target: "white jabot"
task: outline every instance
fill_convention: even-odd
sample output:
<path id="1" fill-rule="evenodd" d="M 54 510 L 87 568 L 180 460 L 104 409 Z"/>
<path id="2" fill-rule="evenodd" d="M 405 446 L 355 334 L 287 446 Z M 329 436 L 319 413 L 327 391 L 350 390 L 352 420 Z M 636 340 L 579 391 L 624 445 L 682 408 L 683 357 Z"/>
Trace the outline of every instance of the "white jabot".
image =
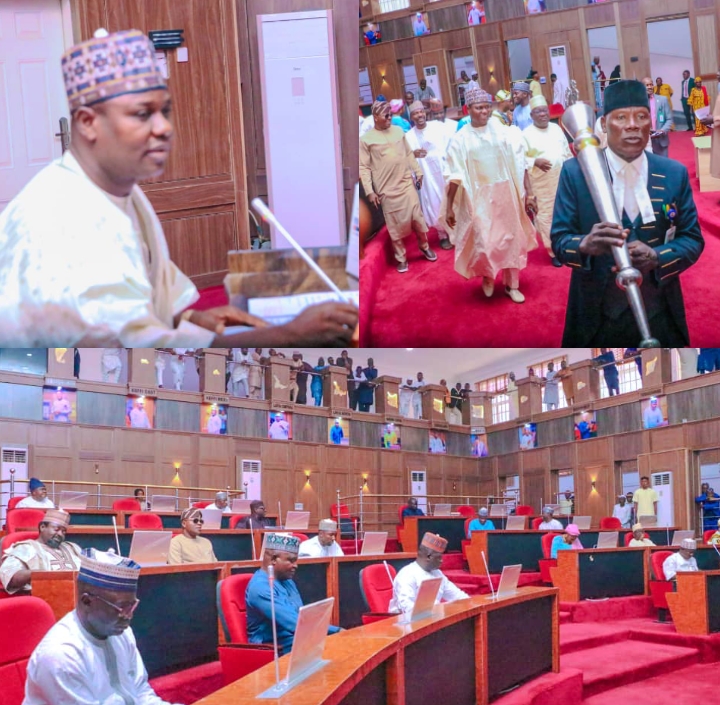
<path id="1" fill-rule="evenodd" d="M 640 213 L 644 224 L 655 222 L 655 217 L 647 188 L 648 170 L 647 156 L 644 151 L 634 162 L 626 162 L 609 148 L 605 151 L 613 182 L 613 191 L 617 207 L 621 214 L 624 209 L 632 223 Z"/>

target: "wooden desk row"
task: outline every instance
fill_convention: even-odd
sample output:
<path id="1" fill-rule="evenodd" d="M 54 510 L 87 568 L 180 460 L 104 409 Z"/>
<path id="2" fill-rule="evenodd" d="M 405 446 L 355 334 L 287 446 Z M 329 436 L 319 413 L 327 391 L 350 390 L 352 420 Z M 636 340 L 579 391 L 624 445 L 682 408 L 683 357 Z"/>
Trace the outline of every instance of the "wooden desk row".
<path id="1" fill-rule="evenodd" d="M 330 662 L 283 696 L 273 701 L 279 705 L 425 705 L 429 703 L 451 703 L 455 705 L 485 705 L 505 690 L 547 672 L 559 670 L 558 591 L 544 588 L 521 588 L 514 597 L 497 600 L 485 595 L 436 607 L 434 616 L 403 625 L 395 617 L 328 637 L 323 657 Z M 274 665 L 270 664 L 200 701 L 198 705 L 232 705 L 251 702 L 275 683 Z M 290 656 L 281 658 L 281 677 L 285 676 Z"/>

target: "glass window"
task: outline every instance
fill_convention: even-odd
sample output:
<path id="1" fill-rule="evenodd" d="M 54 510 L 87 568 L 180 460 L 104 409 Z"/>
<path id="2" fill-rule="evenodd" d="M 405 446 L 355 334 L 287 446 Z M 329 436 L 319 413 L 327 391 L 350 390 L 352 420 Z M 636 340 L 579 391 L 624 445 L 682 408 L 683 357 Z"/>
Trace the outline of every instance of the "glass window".
<path id="1" fill-rule="evenodd" d="M 528 366 L 528 374 L 531 367 L 537 377 L 545 377 L 547 373 L 548 362 L 554 362 L 554 369 L 556 372 L 560 370 L 562 361 L 567 360 L 567 356 L 562 356 L 549 360 L 545 360 Z M 559 403 L 557 408 L 567 408 L 567 401 L 564 395 L 562 384 L 558 384 L 559 394 Z M 544 410 L 547 410 L 544 404 L 543 405 Z"/>
<path id="2" fill-rule="evenodd" d="M 499 394 L 492 398 L 492 420 L 493 424 L 505 422 L 510 420 L 510 402 L 508 394 Z"/>
<path id="3" fill-rule="evenodd" d="M 639 365 L 636 361 L 640 355 L 640 351 L 628 351 L 626 357 L 626 350 L 622 348 L 610 348 L 606 350 L 613 352 L 618 370 L 620 394 L 626 393 L 638 390 L 642 387 L 642 379 Z M 603 374 L 600 374 L 601 398 L 605 398 L 609 396 L 609 392 Z M 599 348 L 593 348 L 593 357 L 598 357 L 601 353 Z"/>
<path id="4" fill-rule="evenodd" d="M 9 348 L 0 348 L 0 370 L 30 374 L 45 375 L 47 370 L 47 360 L 48 348 L 35 349 Z"/>

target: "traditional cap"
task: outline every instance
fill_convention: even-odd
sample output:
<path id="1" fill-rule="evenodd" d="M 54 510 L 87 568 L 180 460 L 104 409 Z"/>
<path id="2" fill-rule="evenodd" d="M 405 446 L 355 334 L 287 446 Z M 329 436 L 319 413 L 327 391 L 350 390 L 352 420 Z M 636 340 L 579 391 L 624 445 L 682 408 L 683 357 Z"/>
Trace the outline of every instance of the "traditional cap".
<path id="1" fill-rule="evenodd" d="M 98 30 L 93 38 L 76 45 L 63 54 L 62 67 L 68 101 L 71 113 L 80 107 L 93 105 L 122 95 L 166 88 L 166 82 L 160 70 L 151 41 L 140 30 L 129 30 L 109 34 L 104 30 Z"/>
<path id="2" fill-rule="evenodd" d="M 465 91 L 465 103 L 468 107 L 473 104 L 478 103 L 492 103 L 492 96 L 484 90 L 477 88 L 472 88 Z"/>
<path id="3" fill-rule="evenodd" d="M 651 402 L 655 401 L 656 402 L 658 401 L 657 397 L 653 396 L 648 400 Z"/>
<path id="4" fill-rule="evenodd" d="M 505 101 L 510 100 L 511 96 L 512 98 L 511 93 L 505 90 L 501 90 L 496 93 L 495 97 L 498 102 L 502 102 Z"/>
<path id="5" fill-rule="evenodd" d="M 28 487 L 30 492 L 34 491 L 34 490 L 46 486 L 43 482 L 36 478 L 32 478 L 29 480 Z"/>
<path id="6" fill-rule="evenodd" d="M 377 100 L 373 103 L 372 110 L 372 115 L 375 116 L 380 115 L 391 112 L 391 108 L 389 102 L 388 104 L 385 100 L 381 101 Z"/>
<path id="7" fill-rule="evenodd" d="M 576 524 L 572 523 L 574 524 L 568 524 L 565 530 L 569 535 L 574 536 L 580 536 L 581 533 L 579 528 Z"/>
<path id="8" fill-rule="evenodd" d="M 266 535 L 265 542 L 266 550 L 275 551 L 281 551 L 297 555 L 299 552 L 300 539 L 289 534 L 269 533 Z"/>
<path id="9" fill-rule="evenodd" d="M 82 551 L 80 559 L 80 567 L 78 580 L 99 587 L 111 590 L 135 592 L 140 572 L 140 565 L 128 558 L 123 558 L 111 552 L 104 552 L 91 548 L 87 548 Z"/>
<path id="10" fill-rule="evenodd" d="M 337 531 L 337 524 L 334 520 L 328 519 L 324 519 L 319 522 L 319 530 L 333 532 Z"/>
<path id="11" fill-rule="evenodd" d="M 479 515 L 482 516 L 487 516 L 488 514 L 488 509 L 484 507 L 479 509 Z"/>
<path id="12" fill-rule="evenodd" d="M 200 509 L 195 507 L 184 510 L 181 514 L 181 522 L 189 519 L 193 519 L 197 517 L 202 518 L 202 513 Z"/>
<path id="13" fill-rule="evenodd" d="M 513 86 L 513 89 L 516 90 L 526 92 L 530 94 L 531 90 L 528 83 L 527 82 L 519 81 L 520 82 L 516 82 Z"/>
<path id="14" fill-rule="evenodd" d="M 542 513 L 546 513 L 553 514 L 554 512 L 553 508 L 549 506 L 545 506 L 542 510 Z"/>
<path id="15" fill-rule="evenodd" d="M 410 105 L 409 109 L 409 113 L 410 113 L 421 110 L 425 111 L 425 108 L 422 102 L 417 100 Z"/>
<path id="16" fill-rule="evenodd" d="M 448 541 L 437 534 L 434 534 L 430 532 L 426 532 L 423 537 L 421 545 L 432 550 L 444 553 L 447 547 Z"/>
<path id="17" fill-rule="evenodd" d="M 537 95 L 530 99 L 530 106 L 532 110 L 538 107 L 548 107 L 548 103 L 544 96 L 540 95 Z"/>
<path id="18" fill-rule="evenodd" d="M 691 550 L 693 551 L 697 549 L 697 543 L 695 539 L 690 538 L 686 538 L 681 541 L 680 548 L 687 550 Z"/>
<path id="19" fill-rule="evenodd" d="M 634 532 L 639 530 L 643 530 L 644 528 L 641 523 L 637 523 L 632 526 L 632 531 Z"/>
<path id="20" fill-rule="evenodd" d="M 649 102 L 646 88 L 640 81 L 634 80 L 621 80 L 609 85 L 605 90 L 603 100 L 603 104 L 605 115 L 617 109 L 633 107 L 644 107 L 649 109 Z"/>
<path id="21" fill-rule="evenodd" d="M 216 493 L 216 500 L 224 500 L 228 499 L 228 495 L 226 491 L 220 491 Z"/>
<path id="22" fill-rule="evenodd" d="M 694 83 L 701 82 L 702 82 L 702 78 L 700 76 L 696 76 L 694 80 L 696 82 Z"/>
<path id="23" fill-rule="evenodd" d="M 381 102 L 387 102 L 387 100 L 385 96 L 381 94 L 378 94 L 376 98 L 376 101 Z"/>
<path id="24" fill-rule="evenodd" d="M 401 99 L 392 99 L 389 104 L 393 113 L 398 113 L 403 110 L 404 103 Z"/>
<path id="25" fill-rule="evenodd" d="M 70 522 L 70 514 L 60 510 L 51 509 L 46 511 L 42 521 L 45 522 L 51 522 L 67 527 Z"/>

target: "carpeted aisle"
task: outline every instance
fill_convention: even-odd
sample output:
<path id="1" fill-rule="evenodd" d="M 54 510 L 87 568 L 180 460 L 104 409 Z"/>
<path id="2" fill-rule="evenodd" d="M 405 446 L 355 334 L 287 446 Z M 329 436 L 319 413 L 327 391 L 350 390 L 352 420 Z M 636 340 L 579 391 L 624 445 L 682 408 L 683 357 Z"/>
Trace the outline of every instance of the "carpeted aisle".
<path id="1" fill-rule="evenodd" d="M 440 250 L 435 232 L 431 230 L 430 241 L 438 255 L 438 261 L 432 264 L 422 258 L 414 242 L 408 243 L 410 270 L 404 274 L 396 272 L 387 231 L 382 231 L 367 247 L 361 265 L 361 345 L 369 347 L 427 347 L 444 346 L 493 347 L 508 346 L 558 347 L 561 343 L 570 273 L 569 267 L 553 268 L 542 246 L 530 253 L 527 267 L 521 274 L 521 290 L 526 296 L 525 304 L 514 304 L 504 293 L 498 276 L 494 297 L 488 299 L 483 295 L 480 279 L 465 280 L 454 271 L 454 251 Z M 705 250 L 699 262 L 681 276 L 692 346 L 709 346 L 717 338 L 715 321 L 720 303 L 720 290 L 714 281 L 720 258 L 720 193 L 699 194 L 699 182 L 695 176 L 694 153 L 690 132 L 676 132 L 671 135 L 670 157 L 680 160 L 688 167 L 706 241 Z"/>

